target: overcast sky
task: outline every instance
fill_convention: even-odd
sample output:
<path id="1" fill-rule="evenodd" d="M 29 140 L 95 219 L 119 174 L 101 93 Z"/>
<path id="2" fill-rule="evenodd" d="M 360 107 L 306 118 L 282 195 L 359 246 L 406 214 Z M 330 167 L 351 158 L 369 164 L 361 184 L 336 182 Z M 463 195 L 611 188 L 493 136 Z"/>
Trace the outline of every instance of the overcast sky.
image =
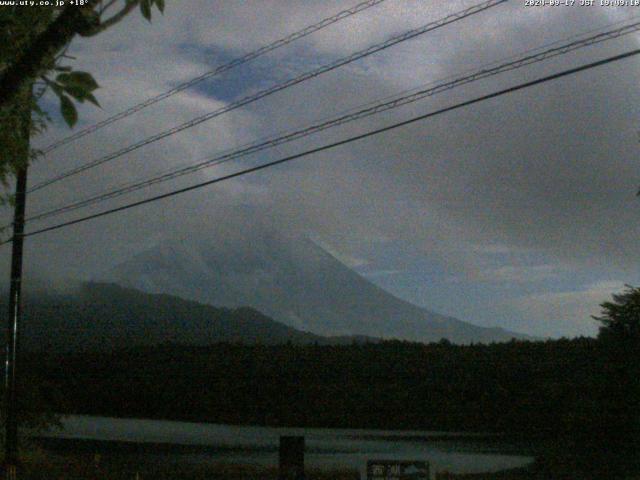
<path id="1" fill-rule="evenodd" d="M 233 236 L 240 246 L 258 234 L 253 214 L 274 229 L 310 236 L 355 270 L 402 298 L 435 311 L 485 326 L 496 326 L 540 336 L 595 334 L 598 305 L 627 284 L 640 284 L 638 246 L 640 202 L 634 195 L 640 184 L 639 58 L 635 57 L 472 106 L 271 169 L 98 220 L 29 238 L 26 253 L 26 278 L 90 279 L 141 251 L 165 241 L 194 238 L 215 242 L 220 235 Z M 294 129 L 380 99 L 504 59 L 537 47 L 639 16 L 640 7 L 524 7 L 524 0 L 514 0 L 398 45 L 139 150 L 93 170 L 32 194 L 27 209 L 33 213 L 215 154 L 260 138 Z M 245 0 L 173 0 L 149 25 L 137 12 L 101 36 L 72 43 L 73 67 L 92 72 L 101 87 L 96 93 L 103 109 L 81 105 L 79 129 L 350 6 L 357 1 Z M 382 4 L 191 89 L 52 153 L 31 169 L 31 184 L 110 152 L 362 48 L 474 4 L 479 1 L 388 0 Z M 382 126 L 567 68 L 639 47 L 639 35 L 628 36 L 450 91 L 420 102 L 137 193 L 103 205 L 28 226 L 29 230 L 230 172 Z M 36 143 L 41 146 L 71 133 L 55 113 L 55 99 L 46 97 L 43 105 L 53 112 L 54 124 Z M 7 265 L 10 251 L 5 247 L 3 260 Z"/>

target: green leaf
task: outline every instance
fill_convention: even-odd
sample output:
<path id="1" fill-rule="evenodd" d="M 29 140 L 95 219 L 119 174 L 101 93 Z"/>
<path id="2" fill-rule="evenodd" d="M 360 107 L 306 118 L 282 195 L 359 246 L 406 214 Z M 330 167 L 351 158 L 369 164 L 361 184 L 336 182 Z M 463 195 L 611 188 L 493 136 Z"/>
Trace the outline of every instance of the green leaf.
<path id="1" fill-rule="evenodd" d="M 61 73 L 56 76 L 56 82 L 63 83 L 68 83 L 69 79 L 69 74 L 67 73 Z"/>
<path id="2" fill-rule="evenodd" d="M 52 90 L 56 95 L 56 96 L 61 97 L 63 94 L 63 86 L 59 84 L 52 82 L 48 82 Z"/>
<path id="3" fill-rule="evenodd" d="M 86 100 L 98 107 L 101 108 L 101 106 L 95 97 L 92 93 L 88 93 L 86 96 Z"/>
<path id="4" fill-rule="evenodd" d="M 61 73 L 56 77 L 56 81 L 62 84 L 66 85 L 70 85 L 74 86 L 81 87 L 89 91 L 92 91 L 98 88 L 99 86 L 91 74 L 87 72 L 79 71 L 75 71 L 68 73 Z"/>
<path id="5" fill-rule="evenodd" d="M 140 5 L 141 12 L 145 19 L 146 18 L 150 23 L 151 19 L 151 4 L 150 0 L 141 0 Z"/>
<path id="6" fill-rule="evenodd" d="M 67 125 L 71 128 L 77 123 L 78 117 L 77 111 L 72 101 L 66 95 L 60 96 L 61 106 L 61 113 Z"/>
<path id="7" fill-rule="evenodd" d="M 155 0 L 156 5 L 160 12 L 163 13 L 164 13 L 165 5 L 165 0 Z"/>
<path id="8" fill-rule="evenodd" d="M 64 85 L 63 87 L 65 92 L 75 99 L 81 103 L 83 103 L 85 99 L 90 92 L 81 87 L 74 85 Z"/>

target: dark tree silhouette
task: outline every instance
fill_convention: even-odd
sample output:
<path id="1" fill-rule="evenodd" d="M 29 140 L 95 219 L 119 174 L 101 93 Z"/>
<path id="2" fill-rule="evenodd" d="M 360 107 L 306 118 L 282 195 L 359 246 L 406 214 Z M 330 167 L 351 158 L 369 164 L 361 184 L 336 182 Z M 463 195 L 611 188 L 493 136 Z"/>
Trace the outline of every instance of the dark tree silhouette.
<path id="1" fill-rule="evenodd" d="M 606 341 L 609 340 L 617 342 L 631 343 L 636 345 L 640 344 L 640 288 L 627 285 L 625 291 L 620 294 L 612 294 L 613 301 L 608 301 L 601 304 L 602 309 L 601 316 L 594 316 L 593 318 L 601 323 L 599 338 Z"/>
<path id="2" fill-rule="evenodd" d="M 599 425 L 601 443 L 613 451 L 623 452 L 621 458 L 629 460 L 638 458 L 637 453 L 631 450 L 636 449 L 640 441 L 640 361 L 640 288 L 627 285 L 624 292 L 612 295 L 613 300 L 601 304 L 602 310 L 601 315 L 593 318 L 601 323 L 598 339 L 602 353 L 601 377 L 599 402 L 600 406 Z M 637 470 L 640 466 L 636 459 L 633 468 Z"/>

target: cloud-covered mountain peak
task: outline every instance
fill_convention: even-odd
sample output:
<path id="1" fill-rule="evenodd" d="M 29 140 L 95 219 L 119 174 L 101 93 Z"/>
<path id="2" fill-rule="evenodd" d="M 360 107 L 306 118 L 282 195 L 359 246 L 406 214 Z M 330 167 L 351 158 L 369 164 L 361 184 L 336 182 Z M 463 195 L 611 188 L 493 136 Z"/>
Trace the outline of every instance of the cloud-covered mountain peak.
<path id="1" fill-rule="evenodd" d="M 216 306 L 235 308 L 242 306 L 250 306 L 287 325 L 322 335 L 364 335 L 429 342 L 445 338 L 460 343 L 507 340 L 516 335 L 499 329 L 483 328 L 415 306 L 392 295 L 351 270 L 317 241 L 306 236 L 278 235 L 273 232 L 230 244 L 229 239 L 175 243 L 162 243 L 135 256 L 114 268 L 103 280 L 113 281 L 121 285 L 153 293 L 167 293 Z"/>

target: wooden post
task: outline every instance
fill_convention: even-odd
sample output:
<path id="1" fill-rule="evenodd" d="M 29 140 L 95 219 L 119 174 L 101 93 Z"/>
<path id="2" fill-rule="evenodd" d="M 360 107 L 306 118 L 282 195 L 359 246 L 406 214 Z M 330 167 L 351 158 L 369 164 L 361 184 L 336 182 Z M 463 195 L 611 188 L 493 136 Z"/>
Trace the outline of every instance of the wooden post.
<path id="1" fill-rule="evenodd" d="M 303 436 L 281 436 L 279 448 L 279 480 L 305 480 L 304 464 L 305 440 Z"/>
<path id="2" fill-rule="evenodd" d="M 27 171 L 29 159 L 32 91 L 30 86 L 24 97 L 24 110 L 20 132 L 16 133 L 18 140 L 22 142 L 20 156 L 17 160 L 15 170 L 16 182 L 11 261 L 11 268 L 8 319 L 6 335 L 5 370 L 4 386 L 5 400 L 4 410 L 5 424 L 5 441 L 4 474 L 6 480 L 16 480 L 18 463 L 18 413 L 19 407 L 17 391 L 17 366 L 19 330 L 22 313 L 22 275 L 24 227 L 27 181 Z"/>

